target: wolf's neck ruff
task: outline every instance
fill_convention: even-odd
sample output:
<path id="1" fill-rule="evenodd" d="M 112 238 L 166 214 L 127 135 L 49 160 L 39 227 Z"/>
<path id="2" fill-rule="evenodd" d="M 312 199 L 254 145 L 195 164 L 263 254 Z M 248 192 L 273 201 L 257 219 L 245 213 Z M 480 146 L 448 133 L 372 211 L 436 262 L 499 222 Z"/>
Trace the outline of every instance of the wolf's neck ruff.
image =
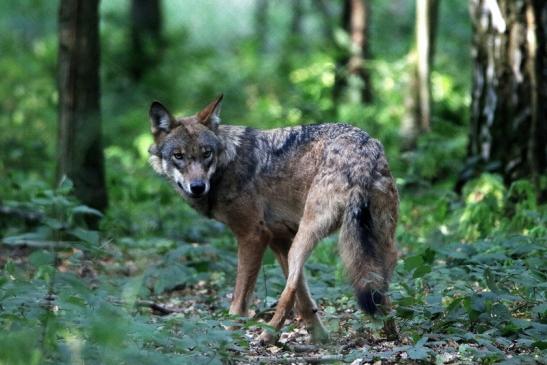
<path id="1" fill-rule="evenodd" d="M 220 166 L 225 167 L 236 158 L 238 148 L 241 142 L 241 138 L 245 131 L 245 127 L 220 125 L 218 129 L 217 134 L 223 146 L 223 149 L 219 158 L 219 162 Z"/>

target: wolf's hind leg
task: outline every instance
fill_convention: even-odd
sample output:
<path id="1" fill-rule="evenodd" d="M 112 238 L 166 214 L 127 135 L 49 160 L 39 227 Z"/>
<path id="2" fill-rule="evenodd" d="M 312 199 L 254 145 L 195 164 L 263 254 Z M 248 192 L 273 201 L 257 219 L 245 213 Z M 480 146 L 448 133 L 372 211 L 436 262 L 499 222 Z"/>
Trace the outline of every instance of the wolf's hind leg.
<path id="1" fill-rule="evenodd" d="M 325 190 L 318 188 L 308 194 L 303 216 L 300 223 L 298 231 L 294 239 L 288 254 L 288 273 L 286 285 L 279 299 L 275 313 L 269 324 L 271 326 L 278 330 L 282 327 L 289 312 L 295 303 L 296 295 L 302 275 L 304 264 L 318 241 L 330 233 L 337 227 L 341 213 L 341 204 L 337 204 L 337 199 L 332 195 L 325 199 Z M 271 343 L 276 337 L 270 332 L 266 330 L 260 335 L 260 341 L 264 343 Z"/>
<path id="2" fill-rule="evenodd" d="M 395 340 L 399 338 L 399 334 L 397 326 L 395 321 L 393 318 L 389 318 L 384 320 L 383 331 L 386 336 L 388 340 Z M 392 308 L 392 304 L 390 298 L 385 296 L 382 304 L 380 308 L 382 315 L 388 315 Z"/>
<path id="3" fill-rule="evenodd" d="M 318 311 L 317 306 L 309 291 L 309 290 L 303 271 L 297 287 L 296 294 L 296 309 L 303 320 L 307 329 L 311 336 L 311 341 L 315 343 L 322 342 L 328 339 L 328 334 L 321 321 L 317 312 Z M 288 274 L 288 258 L 286 250 L 274 250 L 277 259 L 287 279 Z"/>
<path id="4" fill-rule="evenodd" d="M 315 343 L 325 342 L 328 338 L 328 334 L 321 321 L 318 314 L 318 308 L 309 291 L 304 272 L 302 272 L 300 278 L 297 289 L 296 298 L 296 308 L 304 321 L 307 329 L 311 336 L 311 341 Z"/>

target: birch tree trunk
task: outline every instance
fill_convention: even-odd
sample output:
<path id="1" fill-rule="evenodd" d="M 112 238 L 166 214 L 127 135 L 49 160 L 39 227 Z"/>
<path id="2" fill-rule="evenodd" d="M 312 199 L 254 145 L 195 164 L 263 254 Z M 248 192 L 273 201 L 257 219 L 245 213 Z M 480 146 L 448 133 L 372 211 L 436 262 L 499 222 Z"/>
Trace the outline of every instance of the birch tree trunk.
<path id="1" fill-rule="evenodd" d="M 547 2 L 543 0 L 471 0 L 470 11 L 474 29 L 473 54 L 474 63 L 470 131 L 468 153 L 470 162 L 461 179 L 465 180 L 485 170 L 502 174 L 507 184 L 519 178 L 531 178 L 539 189 L 539 177 L 547 171 L 547 128 L 546 124 L 547 80 L 547 51 L 546 47 L 547 19 Z M 540 194 L 542 199 L 546 198 L 545 188 Z"/>
<path id="2" fill-rule="evenodd" d="M 431 127 L 431 71 L 433 66 L 434 54 L 436 40 L 439 0 L 416 0 L 416 17 L 415 46 L 409 55 L 411 67 L 411 73 L 409 85 L 409 90 L 406 101 L 406 108 L 407 112 L 402 127 L 402 134 L 406 148 L 412 148 L 415 144 L 417 137 L 423 133 L 428 132 Z"/>
<path id="3" fill-rule="evenodd" d="M 342 50 L 342 55 L 337 63 L 337 70 L 334 88 L 334 99 L 339 100 L 344 93 L 350 94 L 349 97 L 351 100 L 352 89 L 356 89 L 356 93 L 358 101 L 369 103 L 373 102 L 373 92 L 371 79 L 369 70 L 366 66 L 366 61 L 370 60 L 369 41 L 370 5 L 368 0 L 345 0 L 342 16 L 342 23 L 344 30 L 348 33 L 350 40 L 350 50 Z"/>
<path id="4" fill-rule="evenodd" d="M 99 67 L 100 58 L 98 0 L 61 0 L 59 12 L 59 43 L 58 66 L 59 112 L 57 171 L 57 177 L 68 176 L 74 183 L 75 195 L 85 204 L 103 211 L 107 205 L 107 194 L 105 179 L 100 116 L 100 90 Z"/>

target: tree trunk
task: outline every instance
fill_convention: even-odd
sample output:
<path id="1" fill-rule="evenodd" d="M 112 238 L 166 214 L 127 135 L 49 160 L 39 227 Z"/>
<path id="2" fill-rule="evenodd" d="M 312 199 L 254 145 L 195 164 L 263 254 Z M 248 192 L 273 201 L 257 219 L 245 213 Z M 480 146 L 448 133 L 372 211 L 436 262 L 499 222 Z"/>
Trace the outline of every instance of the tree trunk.
<path id="1" fill-rule="evenodd" d="M 75 194 L 84 204 L 103 211 L 107 205 L 107 194 L 105 179 L 100 117 L 100 90 L 99 67 L 100 58 L 98 0 L 62 0 L 60 4 L 59 17 L 59 43 L 58 66 L 59 108 L 58 155 L 57 177 L 67 176 L 73 181 Z"/>
<path id="2" fill-rule="evenodd" d="M 157 60 L 161 58 L 157 53 L 161 50 L 162 40 L 161 34 L 162 24 L 161 4 L 160 0 L 131 0 L 131 45 L 132 49 L 131 70 L 131 76 L 135 81 L 139 81 L 146 72 L 154 66 Z"/>
<path id="3" fill-rule="evenodd" d="M 547 19 L 547 3 L 543 0 L 472 0 L 470 9 L 474 28 L 473 49 L 474 66 L 471 113 L 470 140 L 468 151 L 470 162 L 462 175 L 462 182 L 483 171 L 493 171 L 503 175 L 506 183 L 522 178 L 531 178 L 539 189 L 539 176 L 547 170 L 547 128 L 546 123 L 547 117 L 545 103 L 547 99 L 547 51 L 546 47 Z M 546 199 L 546 192 L 544 188 L 540 194 L 542 199 Z"/>
<path id="4" fill-rule="evenodd" d="M 407 114 L 403 122 L 402 128 L 402 132 L 405 148 L 413 148 L 419 135 L 430 130 L 431 122 L 431 80 L 430 76 L 433 63 L 435 47 L 439 0 L 416 0 L 416 17 L 415 46 L 410 55 L 411 71 L 411 75 L 409 85 L 409 92 L 406 101 L 406 106 Z"/>
<path id="5" fill-rule="evenodd" d="M 301 35 L 302 31 L 302 21 L 304 10 L 304 8 L 302 0 L 292 0 L 292 16 L 290 28 L 292 36 L 297 36 Z"/>
<path id="6" fill-rule="evenodd" d="M 350 40 L 350 49 L 342 50 L 342 55 L 337 63 L 337 67 L 336 78 L 333 92 L 335 100 L 339 100 L 346 88 L 357 89 L 357 98 L 359 102 L 371 103 L 373 100 L 372 86 L 369 69 L 365 67 L 366 60 L 370 60 L 369 41 L 370 5 L 368 0 L 345 0 L 342 16 L 342 22 L 344 30 L 348 33 Z M 351 100 L 351 90 L 349 90 Z"/>
<path id="7" fill-rule="evenodd" d="M 268 49 L 268 41 L 267 37 L 268 25 L 268 0 L 257 0 L 255 4 L 255 32 L 257 47 L 260 53 L 265 53 Z"/>

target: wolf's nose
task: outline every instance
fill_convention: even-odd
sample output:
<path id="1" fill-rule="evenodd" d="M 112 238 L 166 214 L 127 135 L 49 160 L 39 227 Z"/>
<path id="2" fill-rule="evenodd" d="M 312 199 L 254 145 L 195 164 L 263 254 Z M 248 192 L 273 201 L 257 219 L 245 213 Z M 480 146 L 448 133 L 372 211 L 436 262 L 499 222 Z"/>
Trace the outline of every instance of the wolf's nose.
<path id="1" fill-rule="evenodd" d="M 204 182 L 202 181 L 193 181 L 195 182 L 191 182 L 190 187 L 191 193 L 197 195 L 201 195 L 205 190 L 206 186 Z"/>

